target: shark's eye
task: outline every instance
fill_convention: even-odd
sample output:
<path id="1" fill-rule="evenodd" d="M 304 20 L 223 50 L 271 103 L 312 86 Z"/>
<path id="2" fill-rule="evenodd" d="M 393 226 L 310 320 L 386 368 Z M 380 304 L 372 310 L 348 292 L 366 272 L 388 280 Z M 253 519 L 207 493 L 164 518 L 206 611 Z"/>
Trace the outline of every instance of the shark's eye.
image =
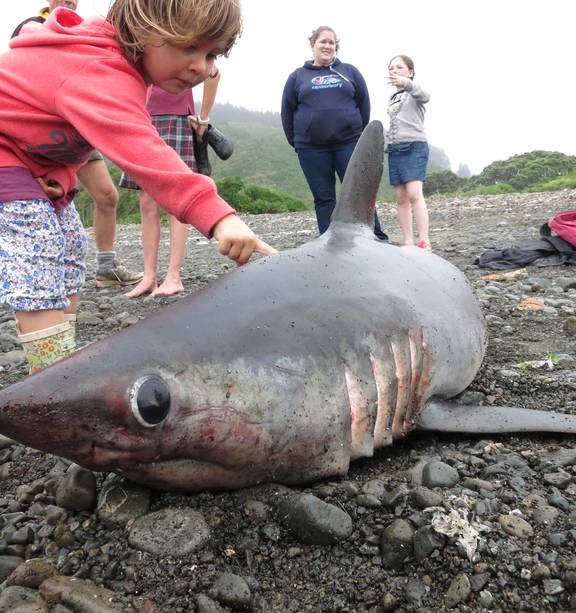
<path id="1" fill-rule="evenodd" d="M 161 423 L 167 416 L 170 410 L 171 400 L 169 388 L 165 381 L 159 377 L 154 375 L 147 375 L 137 380 L 130 393 L 130 399 L 132 411 L 135 417 L 140 424 L 147 427 L 152 427 Z"/>

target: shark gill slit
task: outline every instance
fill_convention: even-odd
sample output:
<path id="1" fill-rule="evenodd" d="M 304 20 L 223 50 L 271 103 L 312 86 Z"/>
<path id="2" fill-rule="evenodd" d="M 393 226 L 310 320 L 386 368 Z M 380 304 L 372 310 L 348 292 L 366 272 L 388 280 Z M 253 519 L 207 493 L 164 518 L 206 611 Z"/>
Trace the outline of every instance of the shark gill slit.
<path id="1" fill-rule="evenodd" d="M 363 385 L 361 378 L 348 368 L 344 371 L 350 412 L 351 436 L 351 460 L 361 457 L 371 457 L 375 449 L 391 445 L 395 439 L 403 437 L 414 429 L 414 422 L 422 409 L 424 396 L 428 382 L 428 373 L 429 363 L 426 343 L 421 329 L 413 329 L 401 338 L 388 340 L 377 357 L 372 351 L 369 356 L 376 396 L 375 400 L 369 396 L 369 385 Z"/>

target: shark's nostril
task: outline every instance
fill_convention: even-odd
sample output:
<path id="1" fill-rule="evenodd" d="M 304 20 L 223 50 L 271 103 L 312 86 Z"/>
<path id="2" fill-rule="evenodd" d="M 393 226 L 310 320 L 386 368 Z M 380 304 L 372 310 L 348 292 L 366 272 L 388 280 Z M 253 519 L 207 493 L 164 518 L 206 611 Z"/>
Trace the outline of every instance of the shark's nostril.
<path id="1" fill-rule="evenodd" d="M 158 425 L 164 421 L 170 412 L 171 400 L 170 392 L 168 386 L 164 380 L 158 376 L 154 375 L 147 375 L 137 380 L 130 392 L 130 401 L 133 414 L 139 423 L 147 427 L 152 427 Z"/>

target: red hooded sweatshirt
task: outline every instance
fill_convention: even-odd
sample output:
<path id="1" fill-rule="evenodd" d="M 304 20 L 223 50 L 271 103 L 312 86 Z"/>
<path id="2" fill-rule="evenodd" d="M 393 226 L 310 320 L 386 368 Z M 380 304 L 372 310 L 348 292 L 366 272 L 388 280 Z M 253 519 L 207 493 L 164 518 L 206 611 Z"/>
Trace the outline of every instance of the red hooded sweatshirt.
<path id="1" fill-rule="evenodd" d="M 123 54 L 112 25 L 101 18 L 82 19 L 75 11 L 58 7 L 44 24 L 27 23 L 17 38 L 12 39 L 9 51 L 0 56 L 0 168 L 27 168 L 34 177 L 57 181 L 67 193 L 76 186 L 76 172 L 87 160 L 94 147 L 126 172 L 165 209 L 183 222 L 191 224 L 209 237 L 215 224 L 234 211 L 217 193 L 214 182 L 210 178 L 192 172 L 173 149 L 162 140 L 153 126 L 145 106 L 147 86 L 141 73 Z"/>

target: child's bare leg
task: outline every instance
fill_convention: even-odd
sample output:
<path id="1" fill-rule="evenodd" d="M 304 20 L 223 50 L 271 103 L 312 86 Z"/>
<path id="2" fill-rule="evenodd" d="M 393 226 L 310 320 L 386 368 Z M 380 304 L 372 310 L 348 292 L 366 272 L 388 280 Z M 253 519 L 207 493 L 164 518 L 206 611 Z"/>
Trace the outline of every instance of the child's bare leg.
<path id="1" fill-rule="evenodd" d="M 427 208 L 423 193 L 423 185 L 421 181 L 412 181 L 406 184 L 406 190 L 412 209 L 415 223 L 419 238 L 420 241 L 429 242 L 429 217 Z"/>
<path id="2" fill-rule="evenodd" d="M 127 297 L 134 298 L 145 294 L 154 292 L 157 287 L 157 262 L 160 237 L 160 216 L 159 207 L 149 194 L 142 191 L 140 197 L 141 225 L 141 231 L 144 265 L 144 275 L 142 279 L 135 288 L 126 294 Z"/>
<path id="3" fill-rule="evenodd" d="M 32 333 L 42 329 L 51 327 L 65 322 L 63 310 L 42 310 L 40 311 L 16 311 L 15 316 L 18 324 L 19 330 L 22 334 Z"/>
<path id="4" fill-rule="evenodd" d="M 163 283 L 152 293 L 152 296 L 164 296 L 173 295 L 185 291 L 181 279 L 181 270 L 184 258 L 188 233 L 188 225 L 178 221 L 174 216 L 169 215 L 170 233 L 170 253 L 168 269 Z"/>
<path id="5" fill-rule="evenodd" d="M 399 224 L 403 237 L 403 245 L 413 245 L 412 223 L 413 225 L 412 211 L 409 198 L 406 187 L 406 183 L 395 186 Z"/>

